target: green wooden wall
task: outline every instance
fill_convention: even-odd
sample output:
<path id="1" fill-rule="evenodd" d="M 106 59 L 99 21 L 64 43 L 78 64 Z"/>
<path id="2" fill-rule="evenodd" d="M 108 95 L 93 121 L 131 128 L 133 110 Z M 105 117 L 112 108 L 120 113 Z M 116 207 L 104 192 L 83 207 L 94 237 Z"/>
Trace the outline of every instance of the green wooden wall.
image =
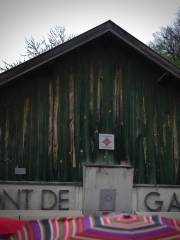
<path id="1" fill-rule="evenodd" d="M 0 88 L 0 180 L 14 180 L 69 181 L 82 181 L 82 163 L 91 163 L 119 164 L 123 160 L 127 160 L 135 169 L 135 177 L 134 182 L 139 183 L 180 184 L 180 161 L 179 157 L 180 143 L 180 101 L 179 86 L 173 81 L 157 82 L 163 71 L 130 48 L 115 39 L 104 37 L 90 43 L 29 74 Z M 115 151 L 98 150 L 98 133 L 115 133 Z M 26 168 L 26 175 L 20 176 L 13 174 L 16 166 Z"/>

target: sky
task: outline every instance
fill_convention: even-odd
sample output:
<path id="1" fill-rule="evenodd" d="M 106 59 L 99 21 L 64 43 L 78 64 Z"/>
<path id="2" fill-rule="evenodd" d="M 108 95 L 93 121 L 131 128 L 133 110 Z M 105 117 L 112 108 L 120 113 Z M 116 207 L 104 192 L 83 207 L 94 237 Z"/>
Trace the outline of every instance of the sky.
<path id="1" fill-rule="evenodd" d="M 160 27 L 170 25 L 176 17 L 177 10 L 180 8 L 180 0 L 0 0 L 0 65 L 2 65 L 2 59 L 10 63 L 18 59 L 20 54 L 25 53 L 24 46 L 25 38 L 34 37 L 38 40 L 39 39 L 46 35 L 49 29 L 57 25 L 65 26 L 67 34 L 80 34 L 108 20 L 112 20 L 113 21 L 125 30 L 146 44 L 153 39 L 152 34 L 160 30 Z"/>

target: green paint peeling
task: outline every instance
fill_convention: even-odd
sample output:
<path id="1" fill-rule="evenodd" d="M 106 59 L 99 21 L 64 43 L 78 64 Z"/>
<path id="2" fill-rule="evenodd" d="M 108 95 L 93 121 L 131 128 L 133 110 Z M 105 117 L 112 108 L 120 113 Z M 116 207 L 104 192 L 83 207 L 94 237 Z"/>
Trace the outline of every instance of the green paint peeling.
<path id="1" fill-rule="evenodd" d="M 180 184 L 180 161 L 179 157 L 180 141 L 180 97 L 178 88 L 173 81 L 158 84 L 157 80 L 163 72 L 132 50 L 111 39 L 105 39 L 85 46 L 57 60 L 52 64 L 19 80 L 0 89 L 0 180 L 78 181 L 82 180 L 82 165 L 86 163 L 119 164 L 123 161 L 127 161 L 134 166 L 135 170 L 134 182 L 139 183 Z M 115 151 L 98 150 L 98 133 L 110 133 L 115 134 Z M 26 168 L 27 175 L 23 176 L 18 176 L 13 173 L 16 166 Z"/>

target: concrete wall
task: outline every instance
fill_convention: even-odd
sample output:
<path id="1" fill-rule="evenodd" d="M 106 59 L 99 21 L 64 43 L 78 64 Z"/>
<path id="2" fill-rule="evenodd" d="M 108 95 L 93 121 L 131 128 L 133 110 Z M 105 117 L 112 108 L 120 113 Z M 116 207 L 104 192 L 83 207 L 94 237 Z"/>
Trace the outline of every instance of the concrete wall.
<path id="1" fill-rule="evenodd" d="M 163 212 L 180 212 L 180 187 L 171 185 L 172 186 L 166 185 L 134 185 L 133 190 L 133 205 L 132 207 L 134 211 L 144 212 L 147 211 L 151 211 L 156 212 L 154 211 Z"/>
<path id="2" fill-rule="evenodd" d="M 18 216 L 22 215 L 24 219 L 27 210 L 27 216 L 31 211 L 31 217 L 37 217 L 37 215 L 44 217 L 54 215 L 59 216 L 77 214 L 81 213 L 81 211 L 85 214 L 99 214 L 110 211 L 134 212 L 166 212 L 177 213 L 176 215 L 180 217 L 180 186 L 154 185 L 132 185 L 132 169 L 124 167 L 94 167 L 88 166 L 84 172 L 84 187 L 79 183 L 59 183 L 25 182 L 0 182 L 0 216 Z M 108 205 L 106 200 L 108 200 Z"/>
<path id="3" fill-rule="evenodd" d="M 103 212 L 114 211 L 120 211 L 127 212 L 131 211 L 132 207 L 132 197 L 133 175 L 133 170 L 131 167 L 125 166 L 116 165 L 112 166 L 94 165 L 85 165 L 83 171 L 83 212 L 86 214 L 95 214 L 97 215 Z"/>
<path id="4" fill-rule="evenodd" d="M 54 210 L 48 211 L 50 210 L 0 210 L 0 217 L 7 217 L 17 219 L 30 220 L 35 219 L 39 219 L 56 218 L 60 218 L 68 216 L 82 216 L 82 211 L 80 210 L 70 210 L 64 211 Z"/>
<path id="5" fill-rule="evenodd" d="M 5 210 L 5 209 L 12 210 L 42 210 L 75 210 L 82 209 L 82 186 L 78 183 L 58 183 L 26 182 L 0 182 L 0 209 Z"/>

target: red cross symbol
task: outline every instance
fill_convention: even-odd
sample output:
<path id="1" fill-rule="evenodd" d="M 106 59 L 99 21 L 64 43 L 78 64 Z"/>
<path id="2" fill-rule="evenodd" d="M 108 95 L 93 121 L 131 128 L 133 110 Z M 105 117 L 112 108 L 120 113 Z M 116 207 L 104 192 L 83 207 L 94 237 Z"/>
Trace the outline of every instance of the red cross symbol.
<path id="1" fill-rule="evenodd" d="M 107 136 L 102 142 L 106 145 L 106 146 L 110 144 L 111 142 Z"/>

